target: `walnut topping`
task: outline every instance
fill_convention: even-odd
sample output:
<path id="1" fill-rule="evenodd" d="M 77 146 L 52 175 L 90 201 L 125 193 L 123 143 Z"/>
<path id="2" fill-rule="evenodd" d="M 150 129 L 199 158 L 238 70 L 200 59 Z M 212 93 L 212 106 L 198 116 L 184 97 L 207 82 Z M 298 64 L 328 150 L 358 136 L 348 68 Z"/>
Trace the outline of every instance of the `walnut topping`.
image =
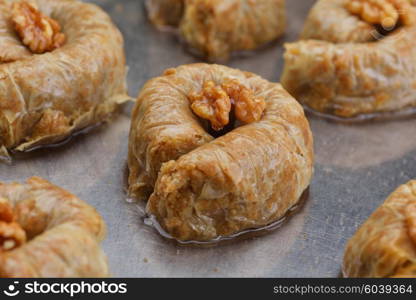
<path id="1" fill-rule="evenodd" d="M 210 121 L 213 129 L 218 131 L 224 128 L 229 122 L 229 114 L 231 110 L 231 101 L 229 97 L 226 93 L 221 86 L 216 86 L 213 81 L 206 81 L 203 86 L 201 93 L 192 93 L 189 97 L 191 103 L 191 107 L 195 114 L 202 118 Z"/>
<path id="2" fill-rule="evenodd" d="M 347 1 L 346 6 L 347 8 L 352 14 L 357 15 L 363 20 L 368 23 L 382 25 L 386 29 L 395 27 L 399 22 L 403 25 L 411 25 L 416 24 L 416 15 L 410 0 L 353 0 L 351 1 Z"/>
<path id="3" fill-rule="evenodd" d="M 232 100 L 235 107 L 235 114 L 237 119 L 246 124 L 258 121 L 260 120 L 264 111 L 266 106 L 265 99 L 261 97 L 255 97 L 254 92 L 242 85 L 236 80 L 226 80 L 222 85 L 224 89 Z"/>
<path id="4" fill-rule="evenodd" d="M 233 105 L 234 107 L 236 119 L 246 124 L 258 121 L 260 120 L 266 105 L 264 98 L 259 97 L 255 97 L 254 92 L 243 85 L 234 79 L 226 79 L 221 85 L 217 85 L 212 81 L 205 81 L 201 93 L 191 93 L 189 97 L 192 109 L 195 114 L 202 118 L 210 121 L 213 129 L 217 131 L 222 130 L 229 122 L 229 115 Z"/>
<path id="5" fill-rule="evenodd" d="M 26 234 L 25 232 L 18 223 L 14 221 L 14 217 L 13 210 L 11 206 L 6 199 L 0 197 L 0 253 L 4 251 L 9 251 L 17 247 L 18 247 L 26 242 Z"/>
<path id="6" fill-rule="evenodd" d="M 39 11 L 35 4 L 29 3 L 25 1 L 13 3 L 12 10 L 12 17 L 11 19 L 14 26 L 24 45 L 26 45 L 33 53 L 40 54 L 59 48 L 65 43 L 65 35 L 61 32 L 61 28 L 58 22 L 46 16 Z"/>

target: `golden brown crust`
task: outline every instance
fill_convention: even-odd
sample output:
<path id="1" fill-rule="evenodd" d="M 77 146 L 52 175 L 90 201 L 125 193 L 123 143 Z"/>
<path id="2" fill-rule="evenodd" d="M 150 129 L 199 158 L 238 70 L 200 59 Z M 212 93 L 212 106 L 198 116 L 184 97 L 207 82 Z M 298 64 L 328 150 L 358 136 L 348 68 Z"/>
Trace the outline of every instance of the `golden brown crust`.
<path id="1" fill-rule="evenodd" d="M 227 60 L 231 52 L 239 50 L 252 50 L 273 40 L 282 35 L 285 29 L 285 0 L 188 0 L 184 1 L 166 0 L 148 0 L 148 5 L 151 21 L 157 25 L 169 25 L 178 26 L 181 34 L 189 45 L 210 61 Z"/>
<path id="2" fill-rule="evenodd" d="M 416 181 L 412 181 L 401 186 L 389 196 L 389 197 L 369 218 L 359 229 L 349 241 L 346 247 L 344 258 L 343 270 L 346 277 L 411 277 L 416 278 L 416 240 L 415 236 L 416 226 Z"/>
<path id="3" fill-rule="evenodd" d="M 11 250 L 0 252 L 0 277 L 99 277 L 108 276 L 107 260 L 99 245 L 105 234 L 105 224 L 95 209 L 85 203 L 61 188 L 57 187 L 38 177 L 33 177 L 24 184 L 12 183 L 0 183 L 0 197 L 7 200 L 8 205 L 13 206 L 13 210 L 15 222 L 25 231 L 28 241 Z"/>
<path id="4" fill-rule="evenodd" d="M 120 103 L 127 100 L 125 79 L 126 71 L 122 36 L 106 14 L 96 6 L 75 0 L 36 0 L 35 3 L 43 14 L 59 22 L 66 37 L 65 45 L 56 50 L 39 55 L 35 55 L 24 46 L 14 30 L 11 20 L 11 5 L 18 0 L 0 0 L 0 148 L 4 153 L 6 149 L 26 150 L 33 147 L 57 142 L 66 138 L 74 132 L 107 119 L 116 109 Z"/>
<path id="5" fill-rule="evenodd" d="M 416 46 L 416 25 L 400 25 L 397 29 L 385 36 L 381 36 L 374 25 L 367 22 L 360 17 L 350 13 L 346 7 L 347 0 L 319 0 L 311 12 L 303 30 L 301 42 L 286 44 L 285 65 L 281 80 L 284 87 L 297 99 L 302 103 L 316 111 L 344 118 L 352 118 L 379 113 L 395 112 L 412 108 L 416 106 L 416 99 L 415 95 L 416 83 L 414 79 L 416 72 L 416 54 L 413 50 Z M 416 8 L 410 7 L 409 15 L 416 16 Z"/>
<path id="6" fill-rule="evenodd" d="M 279 84 L 271 83 L 253 74 L 219 65 L 195 64 L 179 67 L 147 83 L 142 90 L 133 115 L 129 147 L 130 191 L 133 196 L 147 195 L 153 191 L 147 206 L 147 211 L 154 216 L 171 235 L 180 240 L 209 240 L 219 236 L 227 236 L 245 229 L 261 227 L 281 218 L 298 200 L 310 183 L 313 166 L 313 143 L 310 129 L 301 107 L 283 89 Z M 260 121 L 236 128 L 217 139 L 208 134 L 191 110 L 187 97 L 195 89 L 201 89 L 205 81 L 211 80 L 220 85 L 232 78 L 254 92 L 254 96 L 266 99 L 266 108 Z M 166 155 L 161 156 L 157 149 L 162 149 Z"/>

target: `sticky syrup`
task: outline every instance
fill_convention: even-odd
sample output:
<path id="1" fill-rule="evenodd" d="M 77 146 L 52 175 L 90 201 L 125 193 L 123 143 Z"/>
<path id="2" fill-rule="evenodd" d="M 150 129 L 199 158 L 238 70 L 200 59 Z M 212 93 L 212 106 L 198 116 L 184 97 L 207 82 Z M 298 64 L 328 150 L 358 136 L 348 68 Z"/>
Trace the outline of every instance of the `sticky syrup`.
<path id="1" fill-rule="evenodd" d="M 182 246 L 186 246 L 207 247 L 220 245 L 231 242 L 244 240 L 259 237 L 270 233 L 276 230 L 288 222 L 293 215 L 299 212 L 309 198 L 309 188 L 307 188 L 301 196 L 298 202 L 288 210 L 284 216 L 277 220 L 265 226 L 257 228 L 248 229 L 241 231 L 229 236 L 220 236 L 216 238 L 209 241 L 181 241 L 173 237 L 163 229 L 159 222 L 157 221 L 155 216 L 151 215 L 144 215 L 143 220 L 144 224 L 153 228 L 165 239 L 173 242 L 177 244 Z M 139 210 L 143 211 L 143 207 Z"/>

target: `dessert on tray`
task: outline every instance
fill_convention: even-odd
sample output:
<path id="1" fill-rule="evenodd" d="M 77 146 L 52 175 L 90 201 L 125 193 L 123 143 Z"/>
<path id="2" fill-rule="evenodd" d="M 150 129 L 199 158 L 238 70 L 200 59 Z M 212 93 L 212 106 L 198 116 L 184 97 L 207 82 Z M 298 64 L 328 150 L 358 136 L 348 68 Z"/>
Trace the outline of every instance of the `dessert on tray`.
<path id="1" fill-rule="evenodd" d="M 208 241 L 222 237 L 226 237 L 245 230 L 263 227 L 280 219 L 296 204 L 310 184 L 313 170 L 313 138 L 302 108 L 278 83 L 272 83 L 254 74 L 218 65 L 194 64 L 166 70 L 164 74 L 147 82 L 140 92 L 133 114 L 129 144 L 129 194 L 134 198 L 148 201 L 147 210 L 171 236 L 182 241 Z"/>
<path id="2" fill-rule="evenodd" d="M 24 184 L 14 183 L 0 183 L 0 277 L 101 277 L 108 276 L 108 270 L 107 259 L 99 245 L 105 234 L 105 223 L 95 209 L 68 192 L 38 177 L 32 177 Z"/>
<path id="3" fill-rule="evenodd" d="M 285 1 L 280 0 L 158 0 L 147 0 L 146 2 L 149 18 L 154 25 L 177 27 L 181 36 L 192 49 L 196 51 L 198 55 L 206 58 L 211 61 L 227 60 L 232 51 L 253 50 L 274 40 L 281 36 L 285 30 L 286 24 Z"/>
<path id="4" fill-rule="evenodd" d="M 96 6 L 75 0 L 60 0 L 13 1 L 0 0 L 0 154 L 6 157 L 10 150 L 25 151 L 39 146 L 57 143 L 80 130 L 107 120 L 120 104 L 129 99 L 126 93 L 126 70 L 122 36 L 107 14 Z"/>
<path id="5" fill-rule="evenodd" d="M 360 120 L 409 114 L 416 111 L 416 85 L 414 79 L 416 71 L 416 8 L 407 0 L 319 0 L 311 11 L 303 30 L 300 41 L 286 45 L 285 65 L 281 81 L 284 87 L 300 102 L 313 111 L 340 119 L 353 119 Z"/>
<path id="6" fill-rule="evenodd" d="M 346 277 L 411 277 L 416 278 L 416 181 L 413 180 L 406 184 L 401 186 L 389 196 L 387 200 L 379 207 L 359 229 L 349 241 L 346 248 L 344 258 L 343 272 Z"/>

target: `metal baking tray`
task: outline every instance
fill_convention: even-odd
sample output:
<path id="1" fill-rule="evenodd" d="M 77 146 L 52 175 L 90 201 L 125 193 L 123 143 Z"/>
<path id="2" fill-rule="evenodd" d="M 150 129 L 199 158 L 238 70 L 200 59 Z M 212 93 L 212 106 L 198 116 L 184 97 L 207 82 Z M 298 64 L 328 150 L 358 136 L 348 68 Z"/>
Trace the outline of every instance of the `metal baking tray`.
<path id="1" fill-rule="evenodd" d="M 278 229 L 266 235 L 207 248 L 181 246 L 164 239 L 151 227 L 144 224 L 142 205 L 128 203 L 126 193 L 126 161 L 131 105 L 127 105 L 111 123 L 92 130 L 87 134 L 76 137 L 64 146 L 37 151 L 16 157 L 11 165 L 0 164 L 0 179 L 8 181 L 22 181 L 34 175 L 43 177 L 75 194 L 97 208 L 107 223 L 108 235 L 103 245 L 108 257 L 113 277 L 340 277 L 341 265 L 345 243 L 368 216 L 399 185 L 416 177 L 416 119 L 351 125 L 333 123 L 311 116 L 310 120 L 315 140 L 316 161 L 314 178 L 310 188 L 310 196 L 303 206 Z M 166 68 L 199 61 L 186 52 L 173 34 L 159 31 L 149 24 L 146 18 L 142 0 L 93 0 L 109 13 L 124 35 L 129 70 L 128 81 L 130 95 L 136 96 L 142 85 L 150 78 L 159 75 Z M 296 40 L 309 10 L 313 4 L 313 0 L 287 0 L 288 29 L 284 38 L 254 54 L 234 59 L 227 65 L 256 73 L 272 81 L 278 81 L 283 65 L 283 43 Z"/>

